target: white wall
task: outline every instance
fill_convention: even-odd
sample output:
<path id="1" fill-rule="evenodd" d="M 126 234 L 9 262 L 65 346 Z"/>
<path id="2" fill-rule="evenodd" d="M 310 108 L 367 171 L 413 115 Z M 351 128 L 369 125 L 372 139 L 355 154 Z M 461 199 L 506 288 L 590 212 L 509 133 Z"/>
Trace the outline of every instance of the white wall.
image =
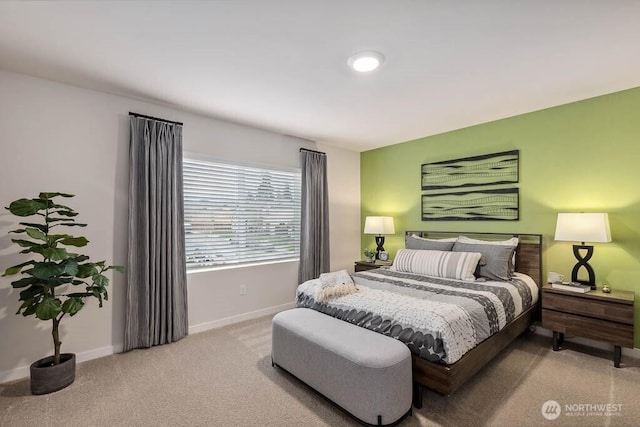
<path id="1" fill-rule="evenodd" d="M 360 236 L 359 153 L 328 146 L 318 146 L 308 141 L 204 117 L 167 107 L 119 96 L 106 94 L 8 72 L 0 71 L 0 203 L 3 207 L 16 198 L 35 196 L 41 191 L 62 191 L 77 195 L 67 203 L 80 212 L 78 219 L 90 225 L 80 232 L 91 241 L 85 252 L 95 259 L 103 259 L 116 264 L 126 264 L 127 240 L 128 128 L 128 112 L 132 111 L 184 122 L 183 137 L 184 150 L 210 156 L 218 159 L 288 167 L 299 167 L 299 147 L 325 150 L 328 155 L 332 268 L 352 268 L 354 260 L 359 259 Z M 282 309 L 292 304 L 297 280 L 297 261 L 188 274 L 190 331 L 194 332 Z M 101 310 L 93 300 L 75 318 L 65 318 L 62 324 L 62 350 L 76 353 L 80 361 L 116 352 L 122 349 L 125 275 L 116 275 L 111 284 L 110 299 Z M 9 278 L 0 278 L 0 382 L 28 375 L 28 364 L 52 352 L 49 324 L 15 315 L 18 308 L 18 292 L 12 289 Z M 0 212 L 0 269 L 20 262 L 7 232 L 15 227 L 17 221 L 4 208 Z M 239 290 L 241 283 L 247 286 L 247 295 L 241 296 Z"/>
<path id="2" fill-rule="evenodd" d="M 327 153 L 327 169 L 330 205 L 329 219 L 330 237 L 331 270 L 346 269 L 353 272 L 355 261 L 361 260 L 360 247 L 361 232 L 360 227 L 360 153 L 341 149 L 324 144 L 319 144 L 317 149 Z"/>

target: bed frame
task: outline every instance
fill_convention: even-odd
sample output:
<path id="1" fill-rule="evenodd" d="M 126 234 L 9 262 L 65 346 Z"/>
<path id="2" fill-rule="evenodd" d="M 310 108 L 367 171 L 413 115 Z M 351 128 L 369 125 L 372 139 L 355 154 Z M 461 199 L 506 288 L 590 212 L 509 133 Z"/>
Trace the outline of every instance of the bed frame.
<path id="1" fill-rule="evenodd" d="M 421 385 L 445 395 L 449 395 L 454 392 L 530 326 L 535 321 L 540 320 L 540 292 L 538 302 L 521 314 L 501 330 L 484 341 L 468 352 L 454 364 L 446 365 L 430 362 L 413 354 L 414 405 L 419 409 L 422 405 Z M 456 237 L 460 235 L 485 240 L 504 240 L 514 237 L 518 237 L 520 242 L 516 252 L 515 270 L 528 275 L 534 279 L 540 291 L 542 272 L 541 254 L 542 242 L 542 236 L 538 234 L 446 232 L 407 231 L 405 235 L 415 235 L 428 238 L 439 238 Z"/>

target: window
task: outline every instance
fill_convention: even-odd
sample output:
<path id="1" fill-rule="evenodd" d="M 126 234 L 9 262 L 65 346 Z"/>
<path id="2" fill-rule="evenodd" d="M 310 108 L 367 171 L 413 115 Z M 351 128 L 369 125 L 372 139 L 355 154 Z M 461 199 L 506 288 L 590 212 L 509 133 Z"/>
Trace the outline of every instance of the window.
<path id="1" fill-rule="evenodd" d="M 270 261 L 299 259 L 301 187 L 301 175 L 299 171 L 293 172 L 190 159 L 185 158 L 183 162 L 185 235 L 187 269 L 228 266 Z"/>

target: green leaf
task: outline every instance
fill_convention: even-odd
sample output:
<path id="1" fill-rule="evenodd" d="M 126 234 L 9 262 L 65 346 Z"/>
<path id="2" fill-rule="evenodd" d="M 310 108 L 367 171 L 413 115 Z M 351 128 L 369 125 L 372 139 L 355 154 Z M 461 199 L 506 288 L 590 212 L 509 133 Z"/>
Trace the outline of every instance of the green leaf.
<path id="1" fill-rule="evenodd" d="M 6 269 L 2 276 L 4 277 L 13 275 L 17 274 L 22 270 L 22 266 L 13 266 L 15 267 L 10 267 Z"/>
<path id="2" fill-rule="evenodd" d="M 35 244 L 30 248 L 26 249 L 20 252 L 21 253 L 34 253 L 41 254 L 42 256 L 42 252 L 50 246 L 44 245 L 35 245 Z"/>
<path id="3" fill-rule="evenodd" d="M 39 285 L 34 285 L 27 288 L 20 292 L 19 297 L 20 295 L 20 301 L 27 301 L 39 295 L 43 294 L 44 291 L 45 293 L 45 288 Z"/>
<path id="4" fill-rule="evenodd" d="M 58 196 L 62 197 L 71 198 L 69 197 L 74 197 L 76 196 L 67 193 L 53 192 L 42 192 L 38 195 L 40 199 L 51 199 Z"/>
<path id="5" fill-rule="evenodd" d="M 22 288 L 35 284 L 40 283 L 40 280 L 34 277 L 25 277 L 21 279 L 13 282 L 11 283 L 12 287 L 18 289 L 18 288 Z"/>
<path id="6" fill-rule="evenodd" d="M 66 295 L 69 297 L 76 297 L 83 298 L 93 296 L 93 293 L 87 292 L 75 292 L 77 293 L 71 293 Z"/>
<path id="7" fill-rule="evenodd" d="M 38 304 L 40 300 L 40 298 L 32 298 L 30 299 L 25 301 L 19 308 L 16 314 L 19 314 L 21 310 L 25 310 L 22 312 L 23 316 L 28 316 L 34 314 L 38 306 Z"/>
<path id="8" fill-rule="evenodd" d="M 72 236 L 60 240 L 60 243 L 66 245 L 71 246 L 82 247 L 87 245 L 88 241 L 85 237 L 70 237 Z"/>
<path id="9" fill-rule="evenodd" d="M 99 307 L 102 308 L 103 306 L 103 300 L 101 291 L 97 289 L 93 287 L 92 291 L 95 297 L 98 298 L 99 302 Z M 105 292 L 104 289 L 102 291 Z"/>
<path id="10" fill-rule="evenodd" d="M 37 228 L 42 231 L 46 233 L 48 230 L 48 226 L 46 225 L 34 223 L 21 222 L 18 224 L 28 227 L 32 227 Z"/>
<path id="11" fill-rule="evenodd" d="M 92 276 L 97 273 L 97 269 L 95 267 L 92 263 L 88 263 L 86 264 L 82 264 L 78 266 L 78 273 L 75 275 L 79 278 L 87 278 Z"/>
<path id="12" fill-rule="evenodd" d="M 47 262 L 43 262 L 35 265 L 33 269 L 33 276 L 40 279 L 47 279 L 58 276 L 64 273 L 65 268 L 61 265 L 54 263 Z"/>
<path id="13" fill-rule="evenodd" d="M 44 248 L 41 252 L 43 256 L 52 261 L 59 261 L 68 259 L 71 255 L 67 251 L 66 249 L 62 248 Z"/>
<path id="14" fill-rule="evenodd" d="M 23 263 L 7 268 L 5 272 L 2 276 L 8 276 L 18 274 L 22 269 L 24 267 L 35 263 L 35 261 L 28 261 Z"/>
<path id="15" fill-rule="evenodd" d="M 74 211 L 70 210 L 58 210 L 53 212 L 51 213 L 53 213 L 68 217 L 74 217 L 78 215 L 78 213 Z"/>
<path id="16" fill-rule="evenodd" d="M 10 231 L 7 233 L 13 233 L 18 234 L 23 233 L 27 230 L 25 229 L 18 229 Z"/>
<path id="17" fill-rule="evenodd" d="M 35 311 L 36 317 L 42 320 L 50 320 L 56 317 L 62 310 L 62 308 L 59 300 L 49 297 L 45 297 L 38 305 Z"/>
<path id="18" fill-rule="evenodd" d="M 64 222 L 75 223 L 75 220 L 72 218 L 63 218 L 50 216 L 46 219 L 47 223 L 58 222 Z"/>
<path id="19" fill-rule="evenodd" d="M 24 231 L 32 238 L 43 241 L 47 242 L 47 238 L 45 233 L 42 231 L 36 228 L 31 228 L 29 227 Z"/>
<path id="20" fill-rule="evenodd" d="M 88 224 L 84 224 L 72 222 L 59 222 L 59 223 L 51 225 L 50 227 L 59 226 L 67 226 L 71 227 L 73 226 L 82 227 L 86 227 L 87 225 Z M 47 222 L 67 221 L 69 221 L 70 220 L 66 219 L 57 218 Z"/>
<path id="21" fill-rule="evenodd" d="M 46 204 L 42 202 L 37 200 L 27 199 L 20 199 L 11 203 L 7 209 L 13 214 L 17 216 L 24 217 L 31 216 L 46 208 Z"/>
<path id="22" fill-rule="evenodd" d="M 75 297 L 71 297 L 65 301 L 62 305 L 62 311 L 71 315 L 72 316 L 76 314 L 84 305 L 84 303 L 81 298 Z"/>
<path id="23" fill-rule="evenodd" d="M 51 234 L 49 235 L 48 236 L 48 242 L 51 246 L 62 240 L 66 238 L 72 238 L 74 237 L 68 234 Z"/>
<path id="24" fill-rule="evenodd" d="M 64 265 L 64 272 L 62 273 L 72 276 L 76 276 L 78 273 L 79 269 L 79 265 L 75 262 L 71 260 L 68 260 Z"/>
<path id="25" fill-rule="evenodd" d="M 93 274 L 92 279 L 95 284 L 96 285 L 101 287 L 108 286 L 109 282 L 109 279 L 105 276 L 101 274 Z"/>
<path id="26" fill-rule="evenodd" d="M 17 244 L 22 247 L 27 247 L 40 246 L 40 244 L 35 242 L 29 241 L 22 239 L 11 239 L 12 242 Z"/>
<path id="27" fill-rule="evenodd" d="M 48 286 L 46 287 L 52 288 L 71 283 L 72 279 L 73 278 L 66 276 L 68 277 L 58 277 L 42 280 L 43 286 Z"/>
<path id="28" fill-rule="evenodd" d="M 120 273 L 124 273 L 125 271 L 125 267 L 123 266 L 110 266 L 105 270 L 109 270 L 110 269 L 116 271 Z"/>

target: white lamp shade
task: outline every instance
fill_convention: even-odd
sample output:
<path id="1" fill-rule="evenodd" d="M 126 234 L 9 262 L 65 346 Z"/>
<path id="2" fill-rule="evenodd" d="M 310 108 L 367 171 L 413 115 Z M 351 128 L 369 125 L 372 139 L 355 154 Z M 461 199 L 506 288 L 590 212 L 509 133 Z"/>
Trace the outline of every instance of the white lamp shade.
<path id="1" fill-rule="evenodd" d="M 558 213 L 555 235 L 555 241 L 562 241 L 589 242 L 603 243 L 612 241 L 611 236 L 609 222 L 607 213 Z"/>
<path id="2" fill-rule="evenodd" d="M 365 234 L 374 234 L 378 235 L 395 234 L 394 222 L 392 217 L 382 216 L 367 216 L 365 220 L 365 224 L 364 231 Z"/>

